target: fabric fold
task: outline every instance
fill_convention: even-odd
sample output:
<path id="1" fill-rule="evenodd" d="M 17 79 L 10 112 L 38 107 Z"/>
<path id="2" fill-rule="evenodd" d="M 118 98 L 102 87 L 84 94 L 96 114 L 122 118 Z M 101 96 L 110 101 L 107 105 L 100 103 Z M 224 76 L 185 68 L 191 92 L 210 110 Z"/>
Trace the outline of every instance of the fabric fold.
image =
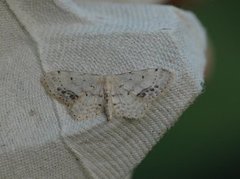
<path id="1" fill-rule="evenodd" d="M 176 122 L 179 117 L 201 92 L 205 62 L 206 36 L 203 28 L 193 14 L 170 6 L 102 3 L 82 3 L 78 1 L 71 1 L 75 4 L 67 4 L 68 1 L 39 0 L 9 0 L 0 3 L 0 22 L 1 26 L 0 31 L 0 41 L 5 42 L 0 44 L 0 79 L 2 83 L 0 94 L 0 110 L 2 126 L 0 133 L 1 139 L 0 146 L 0 167 L 0 177 L 19 178 L 121 178 L 127 177 L 165 133 Z M 63 70 L 104 75 L 116 74 L 156 67 L 171 70 L 174 74 L 174 83 L 163 95 L 153 102 L 143 118 L 136 120 L 129 120 L 117 118 L 107 123 L 105 116 L 101 115 L 94 119 L 82 121 L 74 121 L 66 110 L 63 105 L 51 99 L 40 84 L 40 78 L 44 72 Z M 14 105 L 14 110 L 10 108 Z M 25 161 L 23 165 L 20 161 Z"/>

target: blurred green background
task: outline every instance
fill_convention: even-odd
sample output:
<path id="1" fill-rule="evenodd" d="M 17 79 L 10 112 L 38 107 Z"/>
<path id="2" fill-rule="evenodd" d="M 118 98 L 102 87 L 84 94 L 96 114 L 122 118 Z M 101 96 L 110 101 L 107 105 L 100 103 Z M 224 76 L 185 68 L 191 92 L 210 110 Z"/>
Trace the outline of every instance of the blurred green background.
<path id="1" fill-rule="evenodd" d="M 218 178 L 240 178 L 240 1 L 236 0 L 206 0 L 200 3 L 189 3 L 182 7 L 194 12 L 205 27 L 207 31 L 214 48 L 214 67 L 211 76 L 207 81 L 206 86 L 206 90 L 195 102 L 192 106 L 185 111 L 178 122 L 167 133 L 137 168 L 133 177 L 135 179 L 142 179 L 195 178 Z"/>

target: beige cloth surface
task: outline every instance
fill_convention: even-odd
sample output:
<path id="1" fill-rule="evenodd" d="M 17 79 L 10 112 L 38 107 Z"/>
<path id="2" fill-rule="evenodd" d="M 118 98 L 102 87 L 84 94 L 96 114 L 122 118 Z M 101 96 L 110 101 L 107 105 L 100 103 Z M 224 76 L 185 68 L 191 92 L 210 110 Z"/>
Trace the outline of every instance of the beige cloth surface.
<path id="1" fill-rule="evenodd" d="M 175 122 L 182 113 L 194 100 L 201 93 L 205 60 L 206 39 L 205 32 L 193 14 L 169 6 L 97 3 L 84 3 L 79 1 L 61 0 L 9 0 L 5 1 L 1 0 L 0 5 L 0 178 L 113 178 L 122 178 L 127 177 L 163 135 Z M 101 74 L 114 74 L 156 67 L 168 68 L 176 74 L 174 83 L 163 96 L 154 101 L 144 117 L 138 120 L 114 120 L 108 123 L 103 116 L 95 119 L 83 121 L 75 121 L 68 114 L 64 106 L 49 97 L 40 83 L 40 78 L 44 72 L 56 70 L 65 70 Z"/>
<path id="2" fill-rule="evenodd" d="M 74 1 L 89 2 L 101 2 L 99 1 L 103 2 L 118 3 L 165 3 L 169 1 L 170 0 L 72 0 Z M 70 1 L 68 0 L 59 0 L 62 1 Z"/>

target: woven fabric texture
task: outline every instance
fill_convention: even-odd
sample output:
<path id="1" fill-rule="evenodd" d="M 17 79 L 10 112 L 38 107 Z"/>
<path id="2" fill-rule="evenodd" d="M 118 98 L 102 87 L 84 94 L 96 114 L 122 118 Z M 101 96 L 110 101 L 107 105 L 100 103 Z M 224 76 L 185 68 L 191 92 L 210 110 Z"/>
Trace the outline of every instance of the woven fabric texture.
<path id="1" fill-rule="evenodd" d="M 133 4 L 93 3 L 84 3 L 80 1 L 60 0 L 0 0 L 0 136 L 0 178 L 115 178 L 122 178 L 127 177 L 165 133 L 176 121 L 183 112 L 194 100 L 201 93 L 205 60 L 206 36 L 203 28 L 193 14 L 170 6 Z M 155 67 L 170 69 L 174 74 L 175 79 L 173 84 L 164 95 L 154 101 L 144 117 L 138 120 L 126 120 L 122 119 L 109 122 L 103 117 L 84 121 L 75 121 L 68 114 L 64 106 L 49 97 L 40 83 L 40 78 L 44 72 L 56 70 L 65 70 L 98 74 L 115 74 Z"/>

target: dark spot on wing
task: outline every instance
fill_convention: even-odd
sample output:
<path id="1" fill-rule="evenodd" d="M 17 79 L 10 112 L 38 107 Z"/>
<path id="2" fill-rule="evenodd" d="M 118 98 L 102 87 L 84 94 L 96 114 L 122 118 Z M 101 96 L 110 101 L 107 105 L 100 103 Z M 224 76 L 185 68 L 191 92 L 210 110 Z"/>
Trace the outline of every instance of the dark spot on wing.
<path id="1" fill-rule="evenodd" d="M 154 88 L 151 88 L 150 91 L 154 91 Z"/>
<path id="2" fill-rule="evenodd" d="M 77 99 L 79 96 L 74 93 L 73 91 L 65 89 L 65 88 L 58 87 L 57 90 L 58 91 L 61 93 L 59 94 L 61 99 L 68 100 L 70 99 L 73 100 Z"/>
<path id="3" fill-rule="evenodd" d="M 156 85 L 153 87 L 157 88 L 160 86 Z"/>
<path id="4" fill-rule="evenodd" d="M 144 89 L 136 95 L 140 97 L 145 97 L 149 91 L 150 90 L 151 92 L 153 88 L 151 86 L 149 87 Z"/>
<path id="5" fill-rule="evenodd" d="M 73 80 L 72 76 L 70 79 Z"/>
<path id="6" fill-rule="evenodd" d="M 158 69 L 155 69 L 155 71 L 158 71 Z"/>
<path id="7" fill-rule="evenodd" d="M 88 96 L 88 93 L 84 94 L 87 96 Z"/>
<path id="8" fill-rule="evenodd" d="M 98 104 L 98 106 L 103 106 L 100 104 Z"/>
<path id="9" fill-rule="evenodd" d="M 56 71 L 58 72 L 59 75 L 60 73 L 60 71 Z"/>
<path id="10" fill-rule="evenodd" d="M 142 75 L 142 79 L 144 79 L 144 75 Z"/>
<path id="11" fill-rule="evenodd" d="M 145 97 L 146 95 L 146 93 L 142 92 L 141 92 L 136 95 L 139 97 Z"/>
<path id="12" fill-rule="evenodd" d="M 72 100 L 76 99 L 76 96 L 71 94 L 70 97 Z"/>

